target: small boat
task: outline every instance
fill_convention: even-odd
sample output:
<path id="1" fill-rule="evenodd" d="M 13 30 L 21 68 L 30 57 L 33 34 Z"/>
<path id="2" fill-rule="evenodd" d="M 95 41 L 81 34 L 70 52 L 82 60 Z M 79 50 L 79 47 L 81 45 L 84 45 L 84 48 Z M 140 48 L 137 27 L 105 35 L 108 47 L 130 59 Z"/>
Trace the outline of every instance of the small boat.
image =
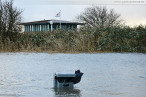
<path id="1" fill-rule="evenodd" d="M 72 88 L 74 83 L 75 84 L 76 84 L 80 82 L 81 80 L 81 78 L 83 75 L 82 71 L 81 73 L 80 70 L 77 70 L 77 72 L 76 70 L 74 74 L 68 74 L 56 73 L 54 76 L 54 87 L 57 88 L 55 87 L 59 88 L 66 87 L 71 87 Z"/>

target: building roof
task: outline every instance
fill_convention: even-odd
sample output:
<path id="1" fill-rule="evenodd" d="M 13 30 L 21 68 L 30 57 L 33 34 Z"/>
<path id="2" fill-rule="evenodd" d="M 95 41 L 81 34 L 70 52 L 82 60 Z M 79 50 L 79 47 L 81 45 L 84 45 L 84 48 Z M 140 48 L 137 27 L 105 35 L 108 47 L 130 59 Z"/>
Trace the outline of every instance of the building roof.
<path id="1" fill-rule="evenodd" d="M 60 24 L 60 20 L 50 19 L 52 20 L 44 20 L 38 21 L 26 22 L 20 23 L 20 25 L 24 25 L 37 24 L 43 24 L 50 23 L 50 21 L 53 21 L 54 24 Z M 69 21 L 61 20 L 61 24 L 72 24 L 79 25 L 83 25 L 84 23 L 77 22 Z"/>

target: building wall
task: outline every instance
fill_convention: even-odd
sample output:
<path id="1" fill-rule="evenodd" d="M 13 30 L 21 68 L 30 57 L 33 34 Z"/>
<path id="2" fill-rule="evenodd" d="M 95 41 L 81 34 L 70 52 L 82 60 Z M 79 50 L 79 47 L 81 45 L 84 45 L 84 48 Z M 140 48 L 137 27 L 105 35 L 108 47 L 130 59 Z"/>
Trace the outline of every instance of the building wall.
<path id="1" fill-rule="evenodd" d="M 26 30 L 23 32 L 42 32 L 51 31 L 51 25 L 49 24 L 35 24 L 31 25 L 32 24 L 28 25 L 25 25 L 24 29 Z M 72 30 L 73 29 L 77 29 L 77 25 L 69 24 L 62 24 L 61 27 L 63 29 Z M 61 29 L 60 28 L 60 24 L 53 24 L 53 30 Z"/>

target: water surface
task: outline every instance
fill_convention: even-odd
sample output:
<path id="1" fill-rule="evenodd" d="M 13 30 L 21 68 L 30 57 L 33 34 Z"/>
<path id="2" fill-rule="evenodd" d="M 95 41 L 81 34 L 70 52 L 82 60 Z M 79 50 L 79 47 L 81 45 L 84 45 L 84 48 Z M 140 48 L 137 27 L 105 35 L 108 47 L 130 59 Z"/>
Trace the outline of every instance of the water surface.
<path id="1" fill-rule="evenodd" d="M 146 97 L 146 54 L 136 53 L 112 53 L 90 54 L 58 54 L 38 53 L 0 53 L 0 97 Z M 80 83 L 76 84 L 73 89 L 53 89 L 53 74 L 56 72 L 67 72 L 72 73 L 79 68 L 84 74 Z"/>

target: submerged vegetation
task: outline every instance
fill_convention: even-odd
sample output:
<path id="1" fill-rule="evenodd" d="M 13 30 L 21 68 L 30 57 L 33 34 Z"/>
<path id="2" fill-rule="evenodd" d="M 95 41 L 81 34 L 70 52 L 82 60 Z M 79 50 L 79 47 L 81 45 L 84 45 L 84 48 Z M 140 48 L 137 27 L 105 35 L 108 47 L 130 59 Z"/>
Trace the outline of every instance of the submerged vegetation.
<path id="1" fill-rule="evenodd" d="M 40 32 L 22 33 L 18 33 L 14 35 L 17 35 L 17 39 L 14 41 L 8 38 L 6 38 L 4 42 L 0 41 L 0 50 L 3 51 L 36 51 L 40 52 L 44 51 L 51 52 L 146 52 L 146 26 L 144 26 L 140 25 L 140 26 L 132 28 L 128 27 L 129 26 L 117 27 L 110 27 L 103 29 L 87 29 L 83 28 L 83 29 L 79 31 L 71 30 L 66 31 L 64 30 L 57 30 L 53 32 Z M 3 36 L 0 36 L 0 40 L 1 38 Z"/>

